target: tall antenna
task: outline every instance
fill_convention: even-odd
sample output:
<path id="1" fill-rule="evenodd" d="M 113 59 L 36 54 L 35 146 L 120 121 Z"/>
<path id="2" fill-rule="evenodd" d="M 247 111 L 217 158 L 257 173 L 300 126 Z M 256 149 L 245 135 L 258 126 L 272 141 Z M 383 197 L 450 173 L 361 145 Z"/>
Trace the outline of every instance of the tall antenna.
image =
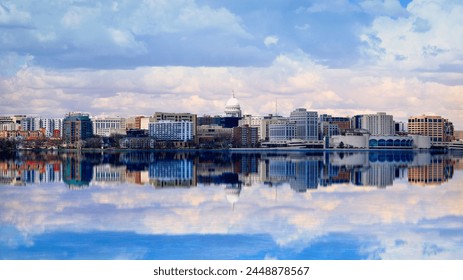
<path id="1" fill-rule="evenodd" d="M 275 102 L 275 116 L 278 116 L 278 105 L 277 101 L 278 101 L 276 97 Z"/>

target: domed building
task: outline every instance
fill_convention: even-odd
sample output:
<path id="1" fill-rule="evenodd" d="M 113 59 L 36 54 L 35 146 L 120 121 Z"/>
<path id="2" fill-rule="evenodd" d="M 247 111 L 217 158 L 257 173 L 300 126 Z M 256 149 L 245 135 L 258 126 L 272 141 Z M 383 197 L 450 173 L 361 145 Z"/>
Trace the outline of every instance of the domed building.
<path id="1" fill-rule="evenodd" d="M 234 94 L 233 92 L 233 96 L 227 102 L 225 106 L 225 116 L 228 117 L 237 117 L 241 118 L 242 116 L 242 114 L 238 99 L 236 99 Z"/>

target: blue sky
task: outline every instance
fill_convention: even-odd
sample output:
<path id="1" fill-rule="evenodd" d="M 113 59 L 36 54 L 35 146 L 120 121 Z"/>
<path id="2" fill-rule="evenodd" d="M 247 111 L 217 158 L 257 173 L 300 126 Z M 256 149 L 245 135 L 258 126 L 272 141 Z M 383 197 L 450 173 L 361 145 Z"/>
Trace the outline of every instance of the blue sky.
<path id="1" fill-rule="evenodd" d="M 200 114 L 222 114 L 226 101 L 234 90 L 245 113 L 264 115 L 274 112 L 277 99 L 279 114 L 288 115 L 296 106 L 342 116 L 383 111 L 394 115 L 397 120 L 406 120 L 410 115 L 437 114 L 450 119 L 459 129 L 463 129 L 463 31 L 457 27 L 462 25 L 463 2 L 455 0 L 434 2 L 430 0 L 399 1 L 395 0 L 276 1 L 149 0 L 141 1 L 0 1 L 0 93 L 2 114 L 25 113 L 44 116 L 62 116 L 69 111 L 85 111 L 95 115 L 149 115 L 157 111 L 190 112 Z"/>

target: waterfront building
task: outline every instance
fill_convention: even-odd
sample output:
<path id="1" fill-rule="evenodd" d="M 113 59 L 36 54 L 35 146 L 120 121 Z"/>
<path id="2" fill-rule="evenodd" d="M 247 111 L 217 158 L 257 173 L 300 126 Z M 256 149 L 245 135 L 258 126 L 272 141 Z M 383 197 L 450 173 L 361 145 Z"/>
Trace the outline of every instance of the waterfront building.
<path id="1" fill-rule="evenodd" d="M 295 124 L 295 134 L 294 138 L 299 139 L 305 141 L 309 141 L 318 140 L 319 135 L 318 134 L 318 112 L 308 111 L 304 108 L 298 108 L 291 112 L 289 120 Z"/>
<path id="2" fill-rule="evenodd" d="M 77 142 L 83 140 L 93 137 L 93 129 L 92 122 L 88 114 L 71 112 L 63 119 L 63 136 L 66 143 L 72 145 L 79 143 Z"/>
<path id="3" fill-rule="evenodd" d="M 21 120 L 22 131 L 35 131 L 40 130 L 41 126 L 41 119 L 38 117 L 26 117 Z"/>
<path id="4" fill-rule="evenodd" d="M 345 134 L 345 132 L 351 128 L 351 122 L 350 118 L 346 117 L 334 117 L 330 115 L 326 114 L 321 114 L 319 117 L 319 132 L 320 134 L 319 139 L 323 139 L 323 137 L 328 136 L 336 135 Z"/>
<path id="5" fill-rule="evenodd" d="M 373 135 L 366 134 L 362 135 L 336 135 L 331 137 L 329 142 L 331 148 L 351 148 L 374 149 L 427 149 L 431 147 L 430 138 L 426 136 L 416 135 L 401 136 Z"/>
<path id="6" fill-rule="evenodd" d="M 157 113 L 153 114 L 150 120 L 150 124 L 153 122 L 167 121 L 176 122 L 191 122 L 191 129 L 193 137 L 192 141 L 196 141 L 197 120 L 197 116 L 196 114 L 186 113 L 175 113 L 155 112 Z"/>
<path id="7" fill-rule="evenodd" d="M 154 140 L 159 141 L 180 141 L 184 142 L 193 141 L 194 137 L 193 130 L 193 122 L 189 121 L 182 121 L 160 120 L 162 121 L 152 122 L 149 123 L 149 136 L 153 138 Z"/>
<path id="8" fill-rule="evenodd" d="M 61 138 L 63 133 L 63 119 L 61 118 L 41 118 L 40 126 L 45 130 L 45 136 L 49 138 Z"/>
<path id="9" fill-rule="evenodd" d="M 217 125 L 199 125 L 197 128 L 197 137 L 198 143 L 202 144 L 213 143 L 230 143 L 232 139 L 233 128 L 227 128 Z"/>
<path id="10" fill-rule="evenodd" d="M 233 128 L 233 143 L 235 147 L 257 147 L 259 141 L 258 134 L 258 129 L 255 127 L 251 127 L 248 125 L 243 125 L 245 126 L 241 126 Z"/>
<path id="11" fill-rule="evenodd" d="M 291 121 L 287 118 L 282 118 L 269 124 L 269 141 L 272 142 L 283 142 L 291 140 L 295 138 L 296 132 L 296 123 L 293 121 Z"/>
<path id="12" fill-rule="evenodd" d="M 369 131 L 371 135 L 395 135 L 395 128 L 393 119 L 393 115 L 388 115 L 384 112 L 380 112 L 376 114 L 363 115 L 361 121 L 361 128 Z"/>
<path id="13" fill-rule="evenodd" d="M 453 128 L 453 124 L 446 119 L 439 116 L 435 116 L 423 115 L 421 116 L 416 116 L 408 118 L 408 132 L 411 134 L 423 135 L 431 137 L 431 142 L 434 143 L 449 142 L 453 140 L 454 136 Z"/>
<path id="14" fill-rule="evenodd" d="M 93 130 L 95 135 L 103 136 L 108 137 L 115 134 L 124 135 L 126 134 L 127 127 L 126 124 L 126 120 L 125 118 L 117 117 L 100 117 L 102 118 L 97 118 L 93 119 Z"/>
<path id="15" fill-rule="evenodd" d="M 243 126 L 248 125 L 248 126 L 257 128 L 258 135 L 258 139 L 261 141 L 268 141 L 269 139 L 269 125 L 272 123 L 277 123 L 275 122 L 283 117 L 279 116 L 275 116 L 271 114 L 267 116 L 259 116 L 245 115 L 239 122 L 239 126 Z"/>

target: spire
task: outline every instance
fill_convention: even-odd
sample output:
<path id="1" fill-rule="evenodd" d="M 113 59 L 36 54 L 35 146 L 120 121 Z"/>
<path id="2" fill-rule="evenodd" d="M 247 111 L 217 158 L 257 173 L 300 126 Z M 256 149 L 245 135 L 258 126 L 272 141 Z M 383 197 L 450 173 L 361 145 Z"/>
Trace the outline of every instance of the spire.
<path id="1" fill-rule="evenodd" d="M 232 97 L 235 98 L 235 93 L 233 88 L 232 93 Z"/>

